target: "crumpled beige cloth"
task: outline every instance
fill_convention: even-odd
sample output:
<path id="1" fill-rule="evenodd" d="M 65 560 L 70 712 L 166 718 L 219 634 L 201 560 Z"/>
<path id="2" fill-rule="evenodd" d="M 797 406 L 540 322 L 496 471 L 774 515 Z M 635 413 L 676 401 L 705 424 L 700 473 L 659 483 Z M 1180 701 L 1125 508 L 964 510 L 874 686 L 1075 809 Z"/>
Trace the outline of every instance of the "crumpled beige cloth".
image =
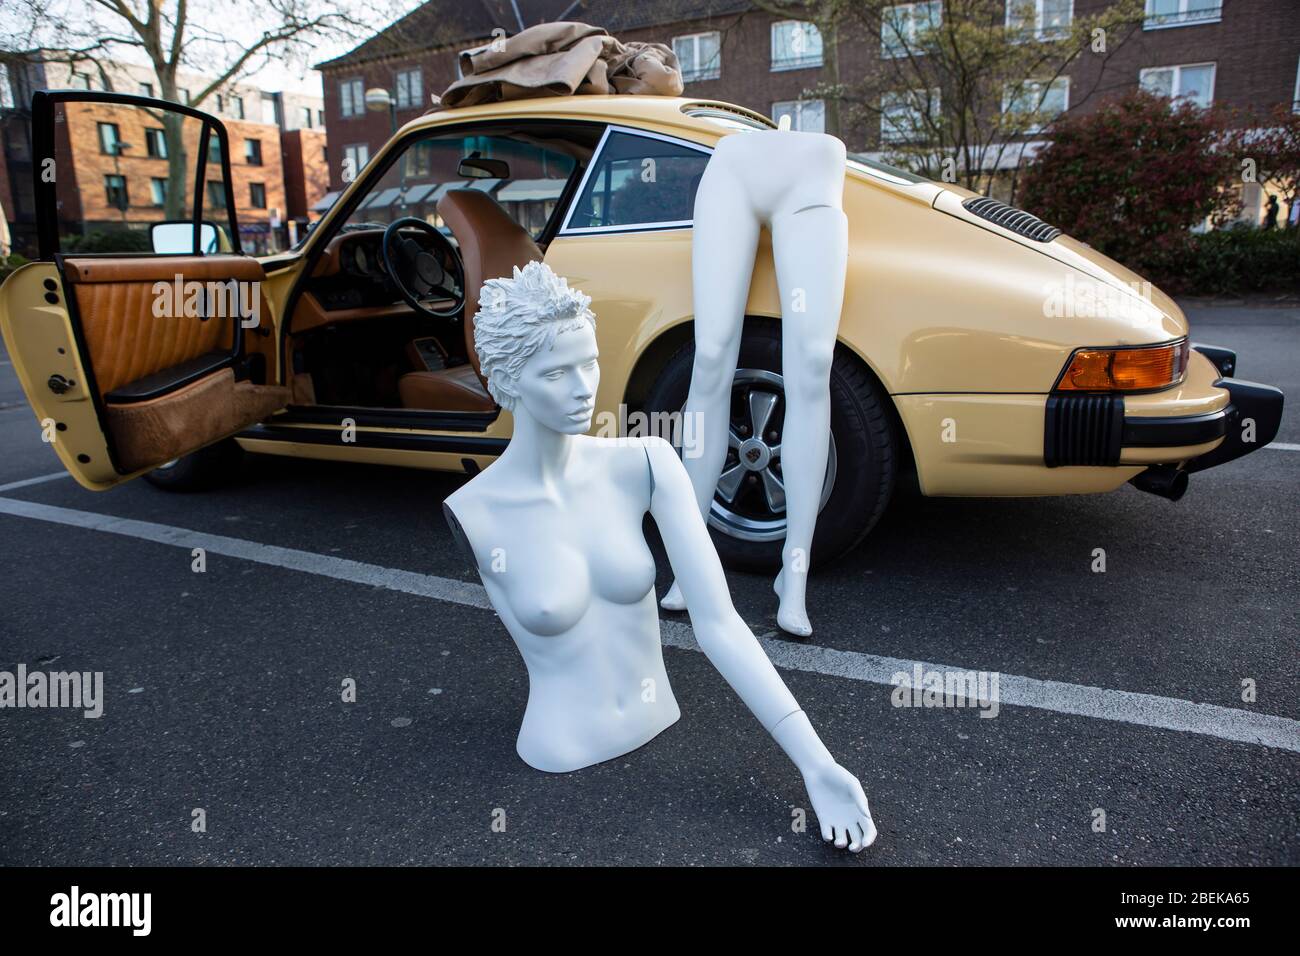
<path id="1" fill-rule="evenodd" d="M 462 78 L 449 86 L 441 96 L 440 108 L 452 108 L 496 101 L 544 96 L 623 93 L 674 96 L 682 94 L 683 86 L 678 60 L 670 47 L 660 43 L 620 42 L 602 29 L 586 24 L 564 21 L 537 25 L 478 50 L 460 54 Z"/>

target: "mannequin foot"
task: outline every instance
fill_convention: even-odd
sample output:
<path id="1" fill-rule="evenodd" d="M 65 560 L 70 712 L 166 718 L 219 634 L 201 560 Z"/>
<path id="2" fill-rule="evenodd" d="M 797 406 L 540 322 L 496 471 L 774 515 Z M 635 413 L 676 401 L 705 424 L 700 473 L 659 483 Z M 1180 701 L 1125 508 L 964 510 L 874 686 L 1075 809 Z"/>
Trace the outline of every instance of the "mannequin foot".
<path id="1" fill-rule="evenodd" d="M 679 611 L 686 609 L 686 602 L 675 579 L 669 590 L 660 602 L 660 606 L 666 610 Z"/>
<path id="2" fill-rule="evenodd" d="M 790 634 L 801 637 L 809 637 L 812 632 L 812 627 L 806 611 L 805 600 L 806 576 L 792 575 L 789 587 L 785 586 L 784 567 L 775 580 L 773 588 L 779 599 L 777 621 L 780 628 Z"/>

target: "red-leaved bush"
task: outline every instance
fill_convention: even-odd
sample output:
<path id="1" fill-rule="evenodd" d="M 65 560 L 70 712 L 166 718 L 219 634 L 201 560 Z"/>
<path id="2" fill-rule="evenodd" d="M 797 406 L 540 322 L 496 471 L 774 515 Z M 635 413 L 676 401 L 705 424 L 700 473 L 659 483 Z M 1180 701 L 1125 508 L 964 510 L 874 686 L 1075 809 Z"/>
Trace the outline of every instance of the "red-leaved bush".
<path id="1" fill-rule="evenodd" d="M 1190 228 L 1214 212 L 1223 199 L 1223 187 L 1232 180 L 1237 168 L 1232 150 L 1225 148 L 1226 125 L 1224 114 L 1138 90 L 1086 114 L 1066 114 L 1048 130 L 1049 141 L 1025 172 L 1019 205 L 1134 270 L 1158 281 L 1164 264 L 1179 257 L 1191 243 Z"/>

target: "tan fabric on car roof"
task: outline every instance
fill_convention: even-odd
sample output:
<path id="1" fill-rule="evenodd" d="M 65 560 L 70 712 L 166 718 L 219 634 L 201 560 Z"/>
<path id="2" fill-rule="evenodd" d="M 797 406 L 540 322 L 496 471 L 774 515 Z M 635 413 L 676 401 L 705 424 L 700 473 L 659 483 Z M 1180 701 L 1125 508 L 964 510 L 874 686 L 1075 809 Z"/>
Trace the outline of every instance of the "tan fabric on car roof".
<path id="1" fill-rule="evenodd" d="M 611 94 L 615 93 L 678 96 L 684 89 L 676 54 L 665 44 L 637 42 L 621 43 L 602 29 L 587 24 L 563 21 L 536 25 L 475 52 L 460 54 L 462 78 L 449 86 L 441 96 L 441 107 L 452 108 L 505 100 L 562 95 Z"/>

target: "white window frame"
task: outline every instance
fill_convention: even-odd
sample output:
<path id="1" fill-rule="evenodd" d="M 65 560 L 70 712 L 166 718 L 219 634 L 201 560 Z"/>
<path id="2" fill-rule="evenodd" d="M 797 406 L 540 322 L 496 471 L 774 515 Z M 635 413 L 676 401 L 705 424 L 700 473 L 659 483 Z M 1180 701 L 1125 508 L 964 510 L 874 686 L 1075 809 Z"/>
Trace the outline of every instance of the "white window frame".
<path id="1" fill-rule="evenodd" d="M 1293 99 L 1292 111 L 1300 113 L 1300 58 L 1298 58 L 1297 65 L 1297 72 L 1296 81 Z"/>
<path id="2" fill-rule="evenodd" d="M 815 24 L 811 22 L 792 19 L 772 22 L 770 32 L 769 62 L 770 72 L 781 72 L 822 67 L 824 62 L 824 40 Z M 803 58 L 779 63 L 776 56 L 778 45 L 777 41 L 780 28 L 797 24 L 806 34 L 815 33 L 822 44 L 822 52 L 813 59 L 811 54 L 805 54 Z"/>
<path id="3" fill-rule="evenodd" d="M 777 101 L 772 103 L 771 116 L 774 122 L 779 122 L 776 114 L 778 107 L 794 107 L 795 117 L 792 117 L 791 130 L 803 131 L 802 120 L 802 114 L 806 104 L 820 104 L 822 110 L 823 126 L 822 130 L 813 132 L 824 132 L 825 114 L 825 100 L 820 98 Z M 799 125 L 795 125 L 797 120 Z"/>
<path id="4" fill-rule="evenodd" d="M 1218 0 L 1218 12 L 1212 16 L 1198 17 L 1187 19 L 1188 7 L 1193 4 L 1205 4 L 1213 0 L 1178 0 L 1178 12 L 1172 15 L 1172 19 L 1154 19 L 1157 15 L 1152 12 L 1153 0 L 1146 0 L 1143 30 L 1157 30 L 1216 23 L 1221 23 L 1223 0 Z"/>
<path id="5" fill-rule="evenodd" d="M 880 125 L 880 140 L 881 146 L 899 144 L 906 144 L 914 141 L 905 134 L 886 126 L 886 119 L 887 109 L 885 105 L 886 98 L 893 96 L 903 96 L 909 94 L 926 94 L 927 90 L 923 88 L 916 88 L 904 91 L 887 91 L 881 94 Z M 928 90 L 931 110 L 940 113 L 942 109 L 940 88 L 933 87 Z M 924 103 L 918 103 L 915 108 L 919 116 Z"/>
<path id="6" fill-rule="evenodd" d="M 693 219 L 667 222 L 639 223 L 627 223 L 618 225 L 578 227 L 570 225 L 591 177 L 600 165 L 607 140 L 614 134 L 624 134 L 666 142 L 696 151 L 705 156 L 711 156 L 713 150 L 698 143 L 670 136 L 622 126 L 609 125 L 603 134 L 564 215 L 563 224 L 557 235 L 587 235 L 634 232 L 654 232 L 693 228 Z"/>
<path id="7" fill-rule="evenodd" d="M 394 90 L 397 109 L 414 109 L 422 106 L 424 97 L 423 93 L 422 70 L 418 68 L 396 71 L 394 79 Z"/>
<path id="8" fill-rule="evenodd" d="M 935 29 L 943 24 L 943 5 L 942 0 L 913 0 L 913 2 L 900 3 L 884 8 L 887 12 L 907 8 L 907 28 L 903 39 L 909 44 L 914 43 L 917 35 L 917 8 L 935 5 L 938 9 L 938 16 L 934 23 Z M 900 59 L 909 55 L 909 51 L 905 49 L 898 52 L 891 52 L 886 35 L 887 26 L 886 19 L 883 15 L 881 21 L 881 41 L 880 56 L 884 59 Z"/>
<path id="9" fill-rule="evenodd" d="M 343 146 L 343 157 L 345 161 L 349 158 L 353 159 L 355 166 L 354 170 L 353 181 L 360 178 L 363 171 L 370 160 L 368 143 L 354 143 Z M 364 152 L 364 160 L 360 159 Z M 351 185 L 350 181 L 345 186 Z"/>
<path id="10" fill-rule="evenodd" d="M 1191 68 L 1206 67 L 1211 67 L 1210 92 L 1208 103 L 1195 105 L 1206 107 L 1214 103 L 1217 84 L 1217 61 L 1200 62 L 1181 64 L 1174 64 L 1143 68 L 1139 72 L 1139 87 L 1144 89 L 1143 80 L 1148 74 L 1157 72 L 1170 70 L 1174 71 L 1175 79 L 1174 87 L 1177 91 L 1171 93 L 1169 101 L 1173 102 L 1186 96 L 1180 91 L 1182 70 Z"/>
<path id="11" fill-rule="evenodd" d="M 1065 87 L 1064 104 L 1058 116 L 1068 111 L 1070 98 L 1070 78 L 1067 74 L 1048 80 L 1026 79 L 1021 85 L 1036 85 L 1039 89 L 1039 96 L 1042 97 L 1042 88 L 1054 86 L 1059 84 Z M 1001 110 L 1003 114 L 1009 113 L 1018 83 L 1007 83 L 1003 89 Z M 1031 124 L 1020 132 L 1027 134 L 1036 134 L 1041 132 L 1047 124 Z"/>
<path id="12" fill-rule="evenodd" d="M 721 75 L 721 58 L 722 36 L 720 31 L 703 31 L 673 37 L 671 43 L 672 48 L 678 60 L 684 82 L 693 82 L 719 79 Z M 714 66 L 701 65 L 699 51 L 701 38 L 714 37 L 717 41 L 717 52 Z M 689 40 L 692 53 L 691 61 L 693 69 L 687 70 L 683 57 L 678 51 L 679 44 Z"/>
<path id="13" fill-rule="evenodd" d="M 1009 32 L 1018 26 L 1013 22 L 1012 15 L 1013 11 L 1032 2 L 1035 9 L 1032 35 L 1035 39 L 1044 40 L 1059 39 L 1068 34 L 1049 33 L 1044 30 L 1043 21 L 1044 17 L 1043 10 L 1044 0 L 1007 0 L 1005 11 L 1005 25 Z M 1074 0 L 1070 0 L 1067 24 L 1067 29 L 1073 26 L 1074 18 Z"/>
<path id="14" fill-rule="evenodd" d="M 234 119 L 243 120 L 246 118 L 244 99 L 241 95 L 235 94 L 230 94 L 230 114 Z"/>
<path id="15" fill-rule="evenodd" d="M 359 78 L 352 78 L 339 81 L 340 113 L 341 118 L 350 118 L 362 116 L 365 112 L 365 93 L 363 80 Z M 355 91 L 359 90 L 359 96 Z"/>
<path id="16" fill-rule="evenodd" d="M 151 204 L 156 208 L 161 208 L 166 206 L 166 193 L 167 179 L 162 177 L 151 177 L 150 182 L 150 188 Z"/>

